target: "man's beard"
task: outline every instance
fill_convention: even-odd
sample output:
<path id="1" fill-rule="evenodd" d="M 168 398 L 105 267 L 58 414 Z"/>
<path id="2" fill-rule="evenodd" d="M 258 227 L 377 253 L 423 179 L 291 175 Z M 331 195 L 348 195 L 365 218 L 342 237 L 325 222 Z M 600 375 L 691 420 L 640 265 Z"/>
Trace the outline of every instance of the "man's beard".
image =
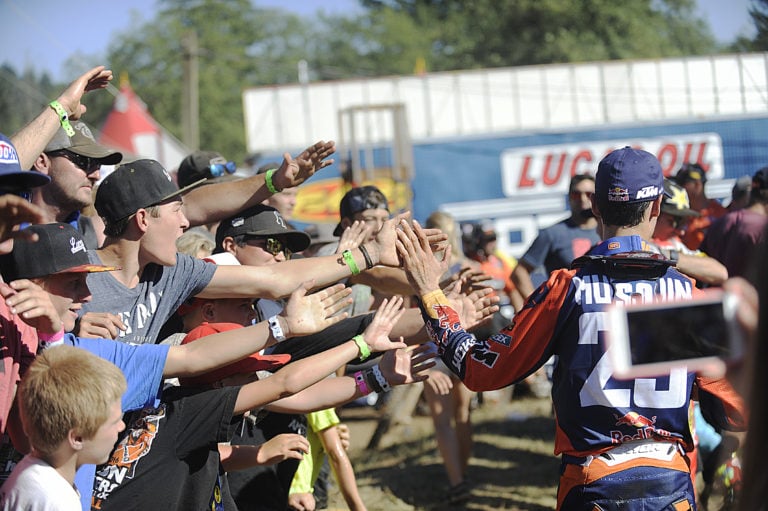
<path id="1" fill-rule="evenodd" d="M 583 209 L 579 212 L 579 216 L 583 219 L 589 219 L 594 218 L 594 214 L 591 208 L 586 208 L 588 209 Z"/>

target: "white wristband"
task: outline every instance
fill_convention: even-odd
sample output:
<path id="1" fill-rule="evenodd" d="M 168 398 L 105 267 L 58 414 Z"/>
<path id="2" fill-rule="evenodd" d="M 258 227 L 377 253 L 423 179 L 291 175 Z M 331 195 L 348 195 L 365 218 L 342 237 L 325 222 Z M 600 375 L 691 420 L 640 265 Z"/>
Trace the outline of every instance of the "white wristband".
<path id="1" fill-rule="evenodd" d="M 278 343 L 287 340 L 282 329 L 279 321 L 277 315 L 274 315 L 268 318 L 268 323 L 273 336 Z"/>
<path id="2" fill-rule="evenodd" d="M 373 374 L 384 392 L 389 392 L 391 389 L 391 385 L 387 381 L 383 375 L 378 365 L 372 366 Z"/>

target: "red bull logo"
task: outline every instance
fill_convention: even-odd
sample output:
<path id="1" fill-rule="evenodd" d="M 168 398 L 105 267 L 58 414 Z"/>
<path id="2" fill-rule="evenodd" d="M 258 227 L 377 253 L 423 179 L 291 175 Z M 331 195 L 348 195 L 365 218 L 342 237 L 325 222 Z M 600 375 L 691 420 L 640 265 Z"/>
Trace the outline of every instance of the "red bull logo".
<path id="1" fill-rule="evenodd" d="M 622 416 L 614 415 L 616 421 L 614 426 L 626 426 L 636 428 L 635 434 L 627 434 L 622 431 L 616 430 L 609 431 L 613 443 L 618 444 L 630 441 L 670 436 L 669 431 L 655 427 L 657 417 L 655 416 L 648 418 L 634 411 L 630 411 Z"/>
<path id="2" fill-rule="evenodd" d="M 618 421 L 614 424 L 617 426 L 626 425 L 635 427 L 640 428 L 645 427 L 649 427 L 654 425 L 656 421 L 656 415 L 650 419 L 635 412 L 631 411 L 622 416 L 615 416 Z"/>

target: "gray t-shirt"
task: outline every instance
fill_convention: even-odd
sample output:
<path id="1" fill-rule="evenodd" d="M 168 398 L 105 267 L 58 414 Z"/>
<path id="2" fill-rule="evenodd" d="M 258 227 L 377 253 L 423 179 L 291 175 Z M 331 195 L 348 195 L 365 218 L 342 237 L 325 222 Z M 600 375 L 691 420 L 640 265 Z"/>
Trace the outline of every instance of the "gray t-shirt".
<path id="1" fill-rule="evenodd" d="M 155 343 L 163 325 L 185 300 L 200 293 L 210 282 L 216 270 L 216 265 L 184 254 L 177 254 L 177 262 L 175 266 L 163 266 L 152 263 L 146 266 L 136 287 L 129 289 L 117 280 L 108 272 L 90 273 L 86 279 L 92 295 L 92 300 L 84 305 L 79 315 L 89 312 L 106 312 L 117 314 L 127 327 L 126 332 L 121 332 L 116 340 L 123 342 L 136 344 Z M 88 250 L 89 261 L 94 264 L 103 264 L 95 251 Z"/>

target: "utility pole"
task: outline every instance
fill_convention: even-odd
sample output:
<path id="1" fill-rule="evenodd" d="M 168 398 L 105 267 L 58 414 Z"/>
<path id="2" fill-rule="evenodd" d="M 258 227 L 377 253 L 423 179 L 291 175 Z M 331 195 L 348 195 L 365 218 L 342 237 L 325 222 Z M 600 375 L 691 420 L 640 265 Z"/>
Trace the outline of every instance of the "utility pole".
<path id="1" fill-rule="evenodd" d="M 182 94 L 182 123 L 183 143 L 191 150 L 196 152 L 199 148 L 199 107 L 198 58 L 199 54 L 197 36 L 194 29 L 186 33 L 182 40 L 183 75 Z"/>

